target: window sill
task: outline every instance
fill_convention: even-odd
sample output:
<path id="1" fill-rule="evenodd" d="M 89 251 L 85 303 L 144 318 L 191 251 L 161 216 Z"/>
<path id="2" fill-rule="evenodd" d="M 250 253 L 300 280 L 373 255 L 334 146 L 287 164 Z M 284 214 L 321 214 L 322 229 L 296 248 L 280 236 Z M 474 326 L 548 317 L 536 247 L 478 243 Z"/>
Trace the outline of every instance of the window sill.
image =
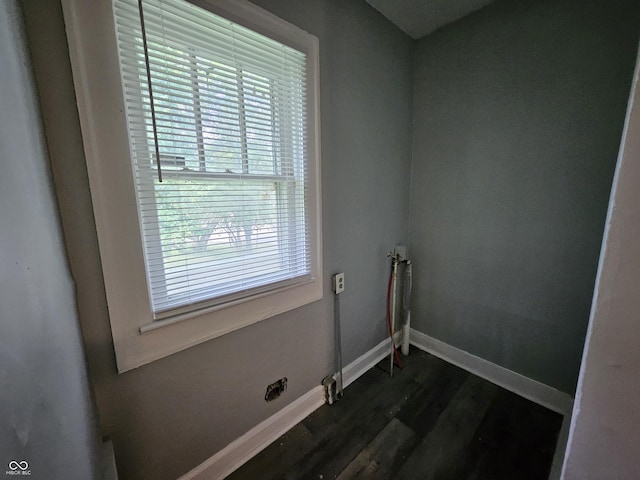
<path id="1" fill-rule="evenodd" d="M 303 306 L 323 298 L 323 289 L 321 277 L 310 281 L 229 305 L 215 307 L 214 311 L 201 311 L 143 325 L 134 331 L 130 330 L 122 337 L 118 339 L 114 338 L 114 344 L 117 354 L 118 373 L 122 373 L 206 341 L 216 338 L 272 317 Z"/>

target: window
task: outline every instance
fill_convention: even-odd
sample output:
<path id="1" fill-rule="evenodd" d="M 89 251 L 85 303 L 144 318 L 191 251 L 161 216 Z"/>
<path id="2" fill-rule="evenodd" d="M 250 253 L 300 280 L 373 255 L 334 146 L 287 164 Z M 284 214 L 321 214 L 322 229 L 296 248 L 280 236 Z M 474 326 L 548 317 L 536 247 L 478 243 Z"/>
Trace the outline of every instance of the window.
<path id="1" fill-rule="evenodd" d="M 117 0 L 97 12 L 79 0 L 64 0 L 69 39 L 113 335 L 120 372 L 257 321 L 322 298 L 318 124 L 317 39 L 246 2 L 229 0 L 200 1 L 198 6 L 183 0 L 142 0 L 142 15 L 137 0 Z"/>
<path id="2" fill-rule="evenodd" d="M 182 0 L 144 0 L 144 19 L 148 61 L 146 61 L 137 0 L 115 0 L 117 32 L 139 212 L 152 306 L 156 318 L 165 318 L 198 306 L 216 304 L 308 279 L 311 273 L 305 199 L 307 177 L 304 163 L 305 85 L 305 54 Z M 159 168 L 154 155 L 156 137 L 160 157 Z M 148 91 L 150 77 L 153 105 Z"/>

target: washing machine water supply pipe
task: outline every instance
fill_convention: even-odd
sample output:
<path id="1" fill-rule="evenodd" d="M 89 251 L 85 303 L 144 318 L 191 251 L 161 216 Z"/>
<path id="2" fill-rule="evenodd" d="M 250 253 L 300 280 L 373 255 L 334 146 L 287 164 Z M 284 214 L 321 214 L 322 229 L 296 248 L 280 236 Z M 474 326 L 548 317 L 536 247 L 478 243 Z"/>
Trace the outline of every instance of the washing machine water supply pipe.
<path id="1" fill-rule="evenodd" d="M 410 334 L 411 306 L 412 273 L 412 262 L 408 260 L 405 267 L 403 285 L 403 308 L 405 319 L 402 329 L 402 340 L 401 351 L 404 356 L 409 356 Z"/>
<path id="2" fill-rule="evenodd" d="M 407 312 L 407 318 L 410 319 L 410 306 L 411 270 L 411 261 L 402 259 L 397 253 L 389 254 L 392 259 L 392 267 L 389 280 L 387 295 L 387 319 L 391 346 L 390 359 L 390 376 L 393 377 L 394 363 L 400 368 L 402 368 L 402 363 L 399 356 L 394 337 L 396 321 L 397 307 L 398 273 L 398 268 L 399 264 L 405 264 L 404 275 L 404 286 L 402 300 L 402 307 L 403 311 Z M 409 326 L 403 325 L 402 332 L 403 336 L 402 341 L 402 353 L 407 356 L 409 352 Z"/>
<path id="3" fill-rule="evenodd" d="M 398 363 L 398 367 L 401 368 L 402 366 L 395 343 L 394 334 L 395 323 L 396 303 L 398 256 L 394 254 L 392 257 L 392 266 L 388 283 L 387 300 L 387 320 L 389 332 L 391 349 L 389 360 L 390 364 L 389 369 L 390 376 L 393 377 L 394 359 Z"/>

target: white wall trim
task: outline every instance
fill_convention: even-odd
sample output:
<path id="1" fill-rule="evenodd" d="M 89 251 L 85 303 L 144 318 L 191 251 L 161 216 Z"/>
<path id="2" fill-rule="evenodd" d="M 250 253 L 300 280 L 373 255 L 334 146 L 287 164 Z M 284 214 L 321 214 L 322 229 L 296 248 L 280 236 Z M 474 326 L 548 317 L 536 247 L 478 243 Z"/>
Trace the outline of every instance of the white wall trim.
<path id="1" fill-rule="evenodd" d="M 572 420 L 572 415 L 569 414 L 564 415 L 562 424 L 556 444 L 556 447 L 549 475 L 548 480 L 559 480 L 561 479 L 563 464 L 567 448 L 570 425 Z"/>
<path id="2" fill-rule="evenodd" d="M 210 5 L 219 14 L 283 42 L 306 54 L 306 90 L 307 154 L 304 162 L 308 177 L 305 210 L 308 214 L 310 280 L 284 288 L 245 297 L 240 301 L 227 302 L 217 308 L 205 308 L 154 323 L 154 311 L 150 300 L 135 182 L 132 170 L 130 147 L 116 31 L 112 1 L 62 0 L 62 4 L 95 221 L 118 373 L 124 372 L 217 337 L 323 298 L 322 225 L 320 135 L 319 41 L 316 37 L 245 0 L 197 0 L 199 4 Z"/>
<path id="3" fill-rule="evenodd" d="M 115 459 L 115 457 L 112 440 L 108 438 L 102 442 L 101 449 L 101 458 L 100 456 L 101 464 L 100 472 L 101 474 L 100 479 L 105 480 L 119 480 Z"/>
<path id="4" fill-rule="evenodd" d="M 387 337 L 386 339 L 359 357 L 343 368 L 343 387 L 345 388 L 369 370 L 384 358 L 390 355 L 391 348 L 389 339 Z M 398 349 L 400 348 L 399 343 L 402 337 L 402 332 L 398 331 L 394 335 L 395 342 Z"/>
<path id="5" fill-rule="evenodd" d="M 411 328 L 410 335 L 411 344 L 450 363 L 462 368 L 478 376 L 551 410 L 566 416 L 571 414 L 574 399 L 569 395 L 554 388 L 476 356 Z"/>
<path id="6" fill-rule="evenodd" d="M 324 404 L 323 388 L 319 385 L 300 397 L 235 440 L 201 464 L 182 476 L 177 480 L 210 480 L 223 479 L 248 461 L 297 424 Z"/>
<path id="7" fill-rule="evenodd" d="M 240 467 L 305 418 L 325 403 L 323 388 L 319 385 L 300 397 L 235 440 L 201 464 L 182 476 L 177 480 L 215 480 L 224 478 Z M 386 339 L 343 368 L 343 384 L 345 388 L 352 383 L 390 353 L 390 339 Z M 396 335 L 396 345 L 400 337 L 399 331 Z"/>

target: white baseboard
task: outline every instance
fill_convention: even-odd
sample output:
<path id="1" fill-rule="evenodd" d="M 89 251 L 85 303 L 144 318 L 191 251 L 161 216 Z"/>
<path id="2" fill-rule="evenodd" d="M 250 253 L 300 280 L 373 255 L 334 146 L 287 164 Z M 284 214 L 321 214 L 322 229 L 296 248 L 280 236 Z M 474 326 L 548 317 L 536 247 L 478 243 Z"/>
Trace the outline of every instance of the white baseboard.
<path id="1" fill-rule="evenodd" d="M 118 474 L 115 459 L 112 440 L 107 439 L 103 441 L 101 447 L 101 480 L 118 480 Z"/>
<path id="2" fill-rule="evenodd" d="M 214 480 L 223 479 L 267 447 L 274 441 L 324 404 L 324 395 L 323 388 L 319 385 L 250 430 L 201 464 L 182 476 L 177 480 Z M 385 340 L 343 368 L 343 387 L 345 388 L 366 372 L 382 359 L 390 353 L 390 339 Z M 401 337 L 397 332 L 395 338 L 397 343 Z"/>
<path id="3" fill-rule="evenodd" d="M 562 426 L 557 439 L 556 447 L 548 480 L 560 480 L 562 475 L 562 470 L 567 447 L 572 414 L 566 414 L 563 418 Z"/>
<path id="4" fill-rule="evenodd" d="M 389 339 L 387 338 L 365 353 L 343 368 L 343 387 L 345 388 L 369 370 L 384 358 L 390 355 L 391 347 Z M 399 331 L 394 334 L 394 339 L 397 347 L 399 348 L 399 343 L 402 337 L 402 332 Z"/>
<path id="5" fill-rule="evenodd" d="M 223 479 L 248 461 L 297 424 L 324 404 L 324 393 L 320 384 L 275 414 L 265 420 L 232 442 L 226 447 L 189 472 L 182 476 L 177 480 L 214 480 Z"/>
<path id="6" fill-rule="evenodd" d="M 411 328 L 410 335 L 411 344 L 450 363 L 462 368 L 476 375 L 560 414 L 570 416 L 573 405 L 573 398 L 569 395 L 554 388 L 493 363 L 462 350 L 415 330 Z"/>

